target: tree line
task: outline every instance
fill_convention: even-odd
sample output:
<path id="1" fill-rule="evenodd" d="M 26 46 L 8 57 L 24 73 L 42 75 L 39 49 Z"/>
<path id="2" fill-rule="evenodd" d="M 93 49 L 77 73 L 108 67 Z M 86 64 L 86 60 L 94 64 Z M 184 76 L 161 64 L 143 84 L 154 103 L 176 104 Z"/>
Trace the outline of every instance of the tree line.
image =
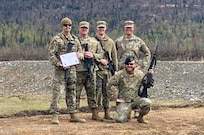
<path id="1" fill-rule="evenodd" d="M 31 0 L 26 2 L 23 0 L 14 0 L 9 2 L 5 0 L 2 0 L 2 5 L 0 5 L 0 10 L 3 14 L 0 15 L 1 20 L 0 27 L 0 60 L 47 60 L 48 46 L 51 38 L 61 30 L 59 24 L 61 19 L 66 16 L 70 17 L 73 21 L 73 28 L 72 33 L 78 36 L 78 23 L 83 20 L 89 21 L 91 25 L 90 34 L 92 37 L 95 33 L 96 21 L 101 20 L 105 20 L 108 24 L 108 32 L 107 34 L 115 40 L 115 39 L 123 34 L 125 20 L 135 20 L 136 28 L 135 34 L 143 39 L 149 47 L 152 53 L 157 45 L 159 45 L 158 52 L 158 56 L 160 60 L 200 60 L 204 53 L 204 49 L 203 42 L 204 32 L 203 28 L 204 24 L 204 2 L 201 0 L 157 0 L 153 1 L 149 0 L 145 1 L 141 0 L 120 0 L 110 1 L 106 0 L 102 1 L 97 1 L 85 0 L 81 2 L 78 0 L 57 1 L 51 0 L 38 1 L 40 0 Z"/>

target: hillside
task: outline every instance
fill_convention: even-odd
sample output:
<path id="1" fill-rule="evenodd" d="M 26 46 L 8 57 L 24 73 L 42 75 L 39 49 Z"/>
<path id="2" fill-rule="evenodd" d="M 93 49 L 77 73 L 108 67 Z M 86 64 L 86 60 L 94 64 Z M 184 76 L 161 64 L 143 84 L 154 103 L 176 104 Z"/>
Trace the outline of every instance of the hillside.
<path id="1" fill-rule="evenodd" d="M 136 29 L 135 34 L 142 38 L 152 51 L 157 44 L 161 46 L 159 52 L 162 60 L 199 60 L 204 54 L 204 48 L 202 44 L 204 41 L 204 29 L 202 29 L 204 26 L 204 2 L 201 0 L 155 0 L 106 0 L 100 1 L 84 0 L 83 2 L 79 0 L 67 0 L 65 1 L 61 0 L 57 1 L 51 0 L 31 0 L 27 1 L 23 0 L 15 0 L 9 1 L 5 0 L 1 0 L 0 11 L 0 46 L 2 49 L 0 60 L 17 60 L 21 59 L 32 60 L 45 60 L 46 48 L 53 36 L 61 30 L 59 26 L 60 20 L 66 16 L 70 17 L 73 21 L 72 33 L 78 36 L 78 23 L 83 20 L 90 22 L 91 26 L 90 31 L 90 35 L 94 35 L 95 31 L 96 21 L 101 20 L 107 21 L 108 25 L 108 35 L 115 40 L 118 37 L 123 34 L 123 28 L 125 20 L 133 20 L 136 24 Z M 26 50 L 30 51 L 27 55 L 27 51 L 21 52 L 21 50 Z M 41 56 L 37 53 L 40 52 Z M 8 57 L 12 55 L 14 57 Z"/>
<path id="2" fill-rule="evenodd" d="M 86 20 L 93 24 L 98 20 L 102 19 L 106 20 L 109 24 L 110 30 L 123 26 L 124 21 L 130 19 L 134 20 L 140 27 L 138 28 L 145 32 L 150 28 L 152 23 L 153 19 L 166 20 L 173 25 L 180 24 L 185 24 L 188 20 L 192 20 L 194 22 L 204 22 L 202 13 L 204 12 L 203 8 L 204 4 L 201 0 L 190 0 L 186 1 L 178 0 L 173 1 L 171 0 L 157 0 L 153 1 L 149 0 L 144 1 L 142 0 L 107 0 L 99 1 L 85 0 L 82 2 L 79 0 L 65 0 L 67 1 L 59 0 L 60 1 L 48 0 L 41 1 L 39 0 L 32 0 L 28 1 L 20 0 L 16 0 L 10 1 L 2 0 L 0 8 L 1 14 L 0 13 L 1 22 L 6 23 L 16 22 L 18 24 L 24 24 L 28 22 L 34 23 L 49 24 L 56 30 L 58 30 L 58 24 L 61 18 L 67 16 L 73 19 L 75 23 L 80 22 L 78 21 Z M 180 20 L 184 18 L 186 20 Z"/>

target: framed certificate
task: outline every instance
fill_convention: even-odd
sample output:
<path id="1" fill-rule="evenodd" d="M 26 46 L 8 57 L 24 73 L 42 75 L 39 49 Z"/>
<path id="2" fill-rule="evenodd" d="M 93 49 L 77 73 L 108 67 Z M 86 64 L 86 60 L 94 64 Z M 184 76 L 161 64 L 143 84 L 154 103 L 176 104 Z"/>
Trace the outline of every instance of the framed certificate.
<path id="1" fill-rule="evenodd" d="M 63 67 L 71 66 L 80 64 L 80 62 L 77 56 L 77 53 L 75 52 L 70 52 L 72 53 L 68 53 L 61 55 L 60 56 L 60 57 Z"/>

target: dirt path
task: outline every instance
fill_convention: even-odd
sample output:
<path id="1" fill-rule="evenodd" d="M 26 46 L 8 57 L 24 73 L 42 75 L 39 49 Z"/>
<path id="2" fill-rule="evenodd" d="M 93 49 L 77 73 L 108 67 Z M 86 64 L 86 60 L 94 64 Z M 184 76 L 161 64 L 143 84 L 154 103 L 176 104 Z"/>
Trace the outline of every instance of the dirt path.
<path id="1" fill-rule="evenodd" d="M 60 125 L 54 125 L 50 124 L 50 115 L 40 115 L 29 117 L 22 117 L 0 118 L 0 135 L 102 135 L 116 135 L 114 134 L 121 135 L 204 135 L 204 107 L 201 108 L 173 108 L 175 109 L 169 108 L 156 110 L 152 110 L 145 118 L 150 123 L 146 124 L 138 124 L 134 118 L 129 123 L 116 123 L 112 121 L 97 122 L 90 119 L 92 113 L 79 113 L 78 115 L 83 118 L 87 120 L 87 124 L 76 123 L 72 123 L 68 122 L 68 115 L 64 114 L 65 115 L 60 115 Z M 100 115 L 103 116 L 103 112 L 100 112 Z"/>

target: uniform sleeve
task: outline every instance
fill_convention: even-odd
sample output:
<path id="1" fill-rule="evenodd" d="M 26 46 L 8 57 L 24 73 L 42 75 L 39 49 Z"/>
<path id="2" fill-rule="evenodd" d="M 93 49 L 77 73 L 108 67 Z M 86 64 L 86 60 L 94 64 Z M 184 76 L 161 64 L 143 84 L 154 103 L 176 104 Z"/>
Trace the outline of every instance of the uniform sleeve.
<path id="1" fill-rule="evenodd" d="M 76 40 L 77 47 L 77 51 L 79 54 L 79 59 L 84 59 L 84 57 L 81 44 L 79 40 L 77 38 Z"/>
<path id="2" fill-rule="evenodd" d="M 107 93 L 108 97 L 111 97 L 112 95 L 117 96 L 118 91 L 117 87 L 119 82 L 119 77 L 120 75 L 119 74 L 121 73 L 117 72 L 116 73 L 114 76 L 111 76 L 107 84 L 106 85 Z"/>
<path id="3" fill-rule="evenodd" d="M 113 63 L 115 64 L 116 71 L 118 71 L 118 60 L 117 55 L 116 46 L 114 42 L 112 43 L 113 45 L 111 46 L 113 46 L 111 54 Z"/>
<path id="4" fill-rule="evenodd" d="M 151 53 L 149 49 L 143 40 L 139 41 L 141 42 L 141 46 L 140 51 L 144 53 L 145 56 L 144 57 L 141 64 L 142 66 L 142 68 L 146 68 L 148 65 L 150 61 L 151 57 Z"/>
<path id="5" fill-rule="evenodd" d="M 120 70 L 124 68 L 124 61 L 120 60 L 120 58 L 122 54 L 123 51 L 120 49 L 118 49 L 122 47 L 120 47 L 120 43 L 121 41 L 123 36 L 121 37 L 120 37 L 115 40 L 115 44 L 117 56 L 117 64 L 118 62 L 117 66 L 118 70 Z"/>
<path id="6" fill-rule="evenodd" d="M 59 44 L 57 40 L 59 37 L 55 36 L 50 43 L 49 48 L 49 60 L 51 63 L 53 65 L 58 67 L 59 66 L 61 62 L 60 61 L 57 57 L 56 55 L 58 51 L 59 47 Z"/>
<path id="7" fill-rule="evenodd" d="M 94 58 L 97 62 L 101 62 L 100 61 L 103 57 L 103 51 L 99 42 L 97 41 L 96 40 L 97 44 L 96 52 L 93 52 Z"/>

